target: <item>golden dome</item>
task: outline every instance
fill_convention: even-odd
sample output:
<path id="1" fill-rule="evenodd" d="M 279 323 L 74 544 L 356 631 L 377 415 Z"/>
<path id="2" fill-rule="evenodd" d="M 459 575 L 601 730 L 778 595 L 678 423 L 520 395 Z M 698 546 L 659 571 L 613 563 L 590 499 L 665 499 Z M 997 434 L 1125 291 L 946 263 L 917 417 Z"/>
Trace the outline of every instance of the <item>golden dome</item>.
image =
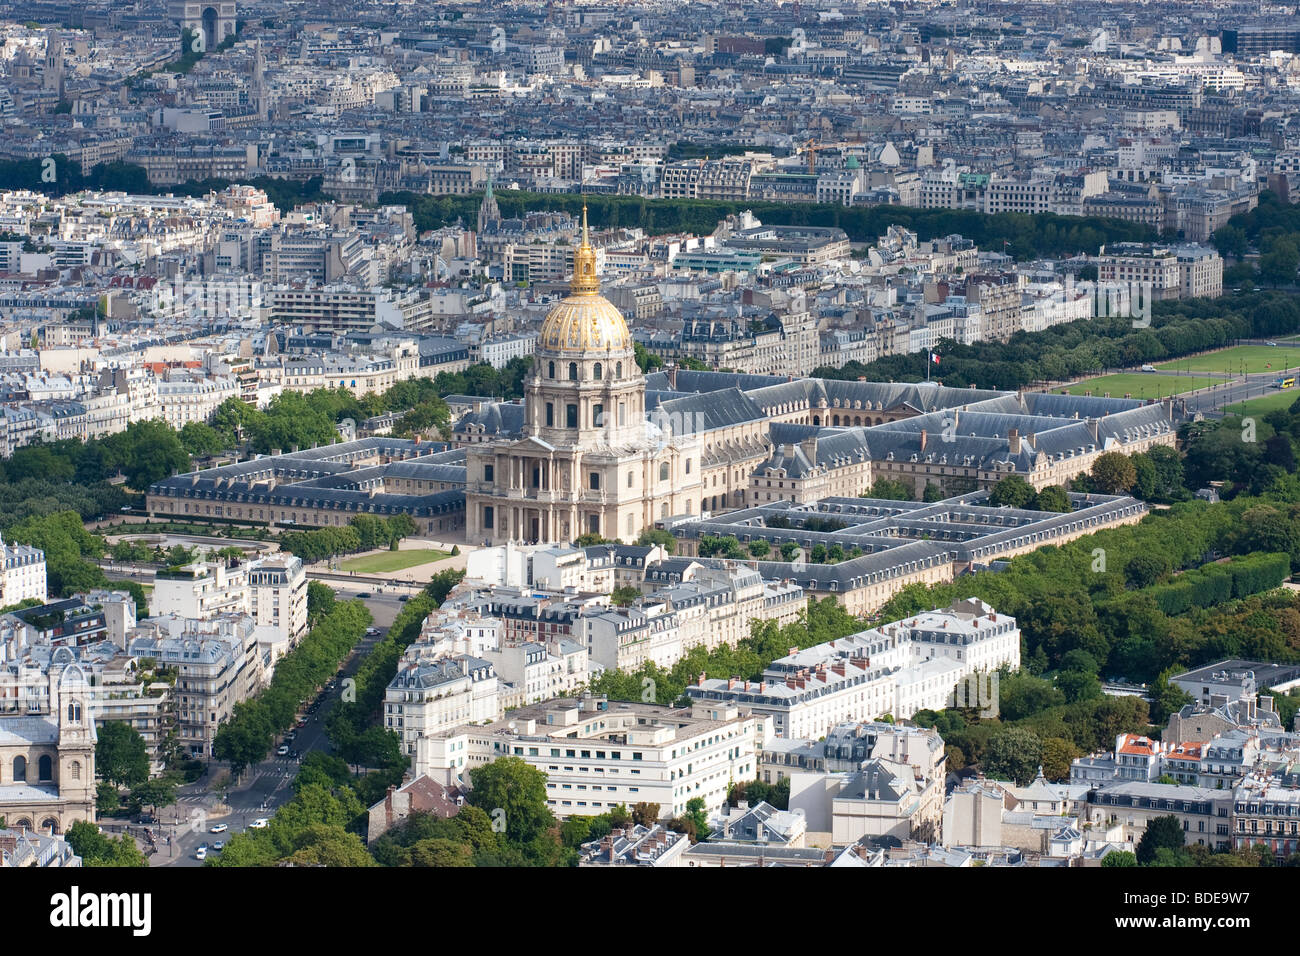
<path id="1" fill-rule="evenodd" d="M 538 349 L 553 351 L 601 352 L 618 350 L 631 351 L 633 347 L 631 335 L 624 318 L 617 308 L 599 293 L 599 278 L 596 273 L 596 254 L 589 241 L 585 204 L 583 214 L 583 240 L 575 254 L 571 294 L 551 309 L 544 320 L 537 345 Z"/>

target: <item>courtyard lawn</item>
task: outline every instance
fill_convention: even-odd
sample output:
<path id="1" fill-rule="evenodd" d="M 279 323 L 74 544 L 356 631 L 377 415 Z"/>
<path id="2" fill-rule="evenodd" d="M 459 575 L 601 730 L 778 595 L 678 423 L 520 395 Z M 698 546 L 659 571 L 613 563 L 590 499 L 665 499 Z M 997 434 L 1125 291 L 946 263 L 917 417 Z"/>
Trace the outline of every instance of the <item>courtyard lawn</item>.
<path id="1" fill-rule="evenodd" d="M 1300 398 L 1300 389 L 1293 388 L 1279 391 L 1253 399 L 1224 407 L 1224 413 L 1245 416 L 1253 416 L 1258 417 L 1279 409 L 1287 409 Z"/>
<path id="2" fill-rule="evenodd" d="M 405 569 L 442 560 L 450 556 L 448 552 L 432 549 L 417 549 L 415 550 L 389 551 L 372 554 L 346 560 L 341 563 L 341 570 L 361 573 L 386 573 Z"/>
<path id="3" fill-rule="evenodd" d="M 1244 363 L 1247 374 L 1284 371 L 1287 367 L 1300 367 L 1300 349 L 1284 346 L 1249 345 L 1235 347 L 1201 355 L 1178 359 L 1155 366 L 1162 371 L 1227 374 L 1240 377 Z"/>
<path id="4" fill-rule="evenodd" d="M 1068 394 L 1082 395 L 1089 390 L 1094 396 L 1103 396 L 1108 392 L 1112 398 L 1122 398 L 1127 394 L 1136 399 L 1158 398 L 1206 387 L 1223 380 L 1219 378 L 1199 376 L 1175 376 L 1150 373 L 1119 373 L 1079 382 L 1067 387 Z"/>

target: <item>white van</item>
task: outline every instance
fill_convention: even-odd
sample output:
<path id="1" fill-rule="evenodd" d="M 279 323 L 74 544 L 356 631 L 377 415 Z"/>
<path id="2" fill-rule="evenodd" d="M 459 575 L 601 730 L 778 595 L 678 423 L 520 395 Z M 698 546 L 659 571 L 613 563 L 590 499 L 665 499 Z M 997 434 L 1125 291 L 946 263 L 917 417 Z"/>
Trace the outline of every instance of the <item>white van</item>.
<path id="1" fill-rule="evenodd" d="M 1153 365 L 1143 365 L 1140 370 L 1145 373 L 1153 373 L 1157 371 Z"/>

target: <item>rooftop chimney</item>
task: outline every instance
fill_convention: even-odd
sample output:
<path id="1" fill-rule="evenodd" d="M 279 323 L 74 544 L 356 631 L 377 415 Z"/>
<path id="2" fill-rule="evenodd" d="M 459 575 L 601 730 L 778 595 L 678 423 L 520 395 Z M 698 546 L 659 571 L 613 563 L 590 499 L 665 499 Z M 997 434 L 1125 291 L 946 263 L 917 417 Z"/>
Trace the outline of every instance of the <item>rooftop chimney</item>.
<path id="1" fill-rule="evenodd" d="M 1011 455 L 1016 455 L 1020 454 L 1021 448 L 1021 441 L 1018 429 L 1014 428 L 1008 430 L 1008 441 Z"/>
<path id="2" fill-rule="evenodd" d="M 927 444 L 927 431 L 923 428 L 920 433 L 920 449 L 923 453 L 925 451 Z"/>

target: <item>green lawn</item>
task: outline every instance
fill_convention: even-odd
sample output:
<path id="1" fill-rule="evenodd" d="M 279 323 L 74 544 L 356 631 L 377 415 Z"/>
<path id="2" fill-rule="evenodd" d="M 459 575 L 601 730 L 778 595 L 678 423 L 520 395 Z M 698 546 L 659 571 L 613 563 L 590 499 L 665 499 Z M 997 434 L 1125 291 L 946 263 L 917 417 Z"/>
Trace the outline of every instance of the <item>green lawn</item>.
<path id="1" fill-rule="evenodd" d="M 354 558 L 342 562 L 341 569 L 345 571 L 353 571 L 359 573 L 383 573 L 401 570 L 441 560 L 450 557 L 449 553 L 434 549 L 417 549 L 419 550 L 390 551 Z"/>
<path id="2" fill-rule="evenodd" d="M 1293 388 L 1276 392 L 1225 407 L 1225 413 L 1246 416 L 1262 416 L 1274 410 L 1288 408 L 1300 398 L 1300 390 Z"/>
<path id="3" fill-rule="evenodd" d="M 1095 396 L 1102 396 L 1109 392 L 1111 398 L 1122 398 L 1127 394 L 1136 399 L 1156 398 L 1206 387 L 1222 380 L 1218 378 L 1199 376 L 1174 376 L 1149 373 L 1118 373 L 1076 383 L 1066 389 L 1071 395 L 1082 395 L 1088 390 Z"/>
<path id="4" fill-rule="evenodd" d="M 1189 371 L 1193 373 L 1226 373 L 1239 377 L 1244 363 L 1247 373 L 1279 372 L 1288 367 L 1300 367 L 1300 349 L 1280 346 L 1273 347 L 1252 345 L 1235 347 L 1215 352 L 1175 360 L 1157 365 L 1158 369 L 1170 371 Z"/>

